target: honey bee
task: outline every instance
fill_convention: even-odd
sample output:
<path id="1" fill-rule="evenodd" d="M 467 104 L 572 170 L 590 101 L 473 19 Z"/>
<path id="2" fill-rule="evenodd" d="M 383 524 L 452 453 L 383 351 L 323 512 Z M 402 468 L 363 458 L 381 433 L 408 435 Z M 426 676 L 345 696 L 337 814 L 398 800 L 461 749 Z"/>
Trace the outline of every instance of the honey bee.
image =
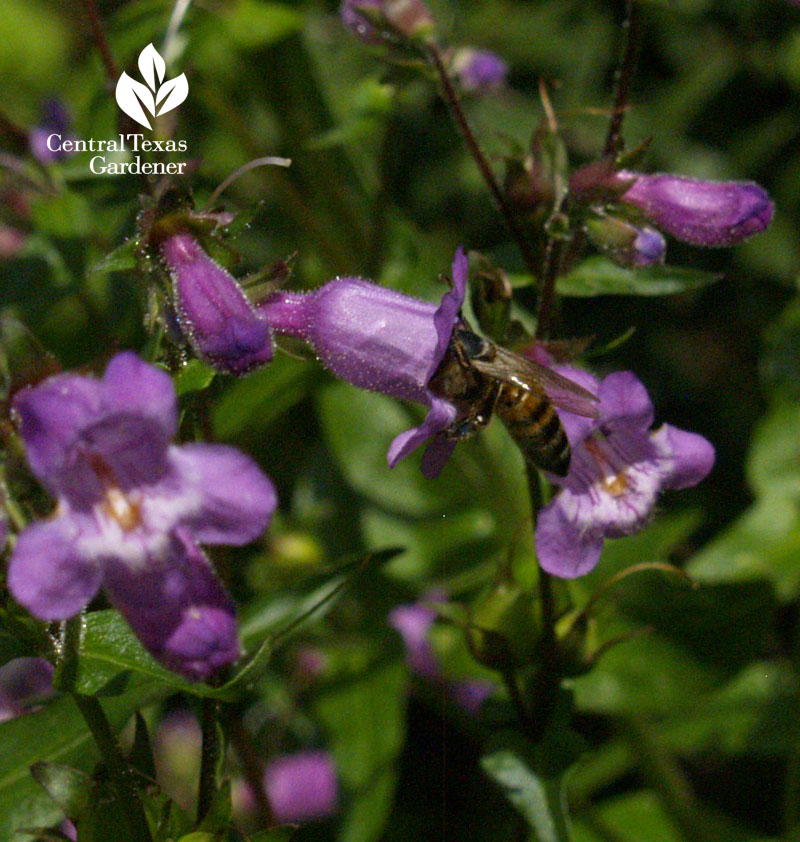
<path id="1" fill-rule="evenodd" d="M 568 439 L 555 409 L 556 405 L 572 413 L 589 417 L 598 417 L 597 398 L 581 386 L 532 360 L 512 352 L 476 334 L 462 321 L 455 326 L 448 352 L 428 385 L 435 393 L 452 402 L 459 411 L 458 419 L 446 433 L 449 438 L 466 438 L 488 423 L 494 413 L 500 418 L 530 464 L 559 476 L 567 475 L 571 457 Z"/>

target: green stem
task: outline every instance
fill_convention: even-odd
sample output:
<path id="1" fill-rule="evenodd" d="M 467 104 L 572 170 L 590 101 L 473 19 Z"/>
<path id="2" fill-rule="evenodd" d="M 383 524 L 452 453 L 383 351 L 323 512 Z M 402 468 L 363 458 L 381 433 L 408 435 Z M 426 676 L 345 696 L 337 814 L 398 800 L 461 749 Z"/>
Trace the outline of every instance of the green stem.
<path id="1" fill-rule="evenodd" d="M 542 739 L 557 699 L 561 675 L 560 660 L 557 640 L 555 632 L 556 610 L 552 576 L 540 567 L 538 573 L 538 586 L 541 609 L 542 629 L 539 646 L 540 656 L 540 665 L 532 683 L 529 695 L 532 700 L 531 720 L 534 724 L 535 730 L 534 737 L 538 740 Z M 530 497 L 533 526 L 535 531 L 537 515 L 544 502 L 541 481 L 538 470 L 527 463 L 528 484 Z"/>
<path id="2" fill-rule="evenodd" d="M 226 705 L 223 709 L 222 725 L 227 738 L 232 745 L 240 761 L 244 775 L 248 782 L 257 804 L 259 826 L 266 827 L 273 827 L 276 823 L 263 788 L 264 766 L 262 759 L 254 747 L 254 742 L 252 737 L 248 732 L 242 720 L 241 710 L 237 707 L 232 705 Z"/>
<path id="3" fill-rule="evenodd" d="M 202 737 L 201 762 L 198 791 L 197 820 L 199 824 L 210 810 L 217 792 L 216 772 L 221 750 L 217 728 L 217 717 L 218 705 L 214 699 L 203 698 L 201 702 L 200 722 Z"/>
<path id="4" fill-rule="evenodd" d="M 121 804 L 126 814 L 133 839 L 137 842 L 152 842 L 152 837 L 145 813 L 129 767 L 122 755 L 118 744 L 99 701 L 94 697 L 73 693 L 73 697 L 80 712 L 87 724 L 97 745 Z"/>
<path id="5" fill-rule="evenodd" d="M 507 201 L 490 165 L 481 149 L 467 118 L 461 106 L 460 99 L 442 59 L 441 53 L 437 44 L 429 44 L 427 54 L 440 82 L 443 96 L 456 126 L 463 138 L 471 155 L 475 161 L 482 176 L 489 189 L 509 231 L 516 242 L 528 270 L 534 278 L 537 277 L 537 262 L 535 254 L 522 228 Z"/>

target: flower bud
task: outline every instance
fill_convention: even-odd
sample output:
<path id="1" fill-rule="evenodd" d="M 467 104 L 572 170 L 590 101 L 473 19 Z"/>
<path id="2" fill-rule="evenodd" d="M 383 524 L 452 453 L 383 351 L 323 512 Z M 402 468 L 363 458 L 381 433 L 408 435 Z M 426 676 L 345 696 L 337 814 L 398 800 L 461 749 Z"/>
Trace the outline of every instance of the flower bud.
<path id="1" fill-rule="evenodd" d="M 422 0 L 343 0 L 340 9 L 342 21 L 361 41 L 372 44 L 391 39 L 392 35 L 400 35 L 412 39 L 423 39 L 431 34 L 435 26 L 435 20 Z"/>
<path id="2" fill-rule="evenodd" d="M 505 83 L 508 70 L 507 64 L 497 55 L 489 51 L 470 48 L 463 48 L 456 51 L 452 59 L 451 68 L 465 91 L 473 91 L 478 92 L 496 90 L 502 87 Z"/>
<path id="3" fill-rule="evenodd" d="M 255 367 L 270 361 L 272 357 L 271 341 L 268 325 L 257 314 L 244 292 L 233 277 L 210 257 L 190 234 L 182 233 L 170 235 L 161 245 L 161 252 L 172 278 L 175 306 L 181 327 L 197 354 L 225 373 L 243 374 Z"/>
<path id="4" fill-rule="evenodd" d="M 647 225 L 636 225 L 617 217 L 597 214 L 588 218 L 585 225 L 585 230 L 592 243 L 606 253 L 615 261 L 624 266 L 645 266 L 663 262 L 666 250 L 666 242 L 660 232 Z"/>
<path id="5" fill-rule="evenodd" d="M 472 608 L 470 622 L 466 632 L 468 645 L 473 655 L 479 663 L 501 672 L 530 663 L 533 658 L 540 631 L 540 624 L 531 595 L 513 581 L 501 581 L 480 597 Z"/>
<path id="6" fill-rule="evenodd" d="M 616 174 L 623 179 L 636 179 L 631 187 L 622 195 L 621 200 L 640 209 L 657 227 L 683 241 L 700 246 L 730 246 L 766 229 L 773 216 L 774 206 L 765 190 L 754 182 L 714 182 L 661 173 L 647 175 L 621 170 Z"/>

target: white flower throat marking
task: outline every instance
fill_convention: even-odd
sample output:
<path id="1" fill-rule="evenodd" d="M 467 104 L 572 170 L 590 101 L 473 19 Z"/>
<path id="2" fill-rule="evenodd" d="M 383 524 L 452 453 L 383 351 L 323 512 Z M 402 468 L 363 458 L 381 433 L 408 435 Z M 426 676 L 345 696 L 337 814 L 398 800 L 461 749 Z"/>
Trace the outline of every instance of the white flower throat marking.
<path id="1" fill-rule="evenodd" d="M 141 507 L 139 503 L 129 498 L 120 488 L 111 466 L 99 455 L 94 453 L 88 453 L 89 463 L 103 488 L 104 494 L 102 510 L 116 522 L 124 532 L 130 532 L 141 524 Z"/>

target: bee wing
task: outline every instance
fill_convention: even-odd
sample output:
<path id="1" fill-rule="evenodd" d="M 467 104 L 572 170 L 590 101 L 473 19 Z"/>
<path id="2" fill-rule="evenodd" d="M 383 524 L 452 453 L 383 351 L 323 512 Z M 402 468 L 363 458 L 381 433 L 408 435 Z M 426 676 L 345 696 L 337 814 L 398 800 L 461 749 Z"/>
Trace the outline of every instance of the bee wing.
<path id="1" fill-rule="evenodd" d="M 490 361 L 475 359 L 471 360 L 472 365 L 482 373 L 504 381 L 514 383 L 532 391 L 544 391 L 556 406 L 571 413 L 587 417 L 599 417 L 598 398 L 579 384 L 536 362 L 496 345 L 494 359 Z"/>

